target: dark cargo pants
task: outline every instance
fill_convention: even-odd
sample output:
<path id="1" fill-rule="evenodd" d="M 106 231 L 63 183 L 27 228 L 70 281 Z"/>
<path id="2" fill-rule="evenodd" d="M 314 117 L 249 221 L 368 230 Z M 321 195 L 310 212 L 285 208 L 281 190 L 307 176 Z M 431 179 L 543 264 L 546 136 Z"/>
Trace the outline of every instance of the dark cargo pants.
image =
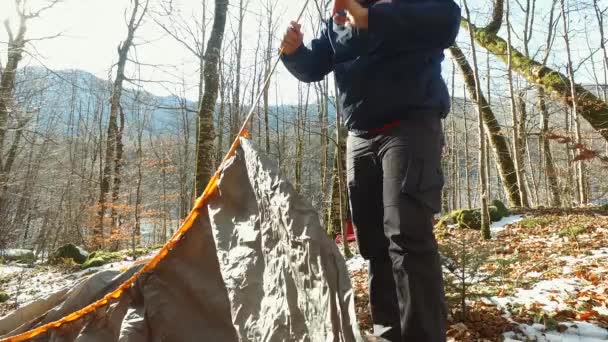
<path id="1" fill-rule="evenodd" d="M 374 333 L 391 341 L 433 342 L 445 341 L 446 313 L 441 265 L 432 224 L 433 215 L 441 209 L 441 191 L 444 182 L 441 166 L 441 153 L 443 145 L 443 134 L 439 117 L 426 118 L 405 120 L 396 126 L 376 135 L 360 136 L 349 135 L 347 142 L 347 174 L 352 218 L 360 251 L 363 257 L 369 260 L 369 276 L 370 308 L 374 325 Z"/>

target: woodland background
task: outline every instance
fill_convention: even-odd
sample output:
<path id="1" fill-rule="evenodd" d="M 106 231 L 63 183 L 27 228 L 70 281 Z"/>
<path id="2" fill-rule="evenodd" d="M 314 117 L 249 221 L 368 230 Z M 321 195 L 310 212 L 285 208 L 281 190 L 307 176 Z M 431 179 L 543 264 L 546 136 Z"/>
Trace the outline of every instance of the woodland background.
<path id="1" fill-rule="evenodd" d="M 68 11 L 73 1 L 1 0 L 0 15 L 8 13 L 0 46 L 0 248 L 27 248 L 42 256 L 69 242 L 92 250 L 163 244 L 180 224 L 228 148 L 250 107 L 254 106 L 257 114 L 249 130 L 257 147 L 275 161 L 303 196 L 311 199 L 331 235 L 340 231 L 340 216 L 347 216 L 338 175 L 336 152 L 343 139 L 337 138 L 335 89 L 331 74 L 322 82 L 311 84 L 297 83 L 281 68 L 265 90 L 261 86 L 269 74 L 286 24 L 296 16 L 305 1 L 253 0 L 133 0 L 120 2 L 124 27 L 112 59 L 106 61 L 106 78 L 84 70 L 51 68 L 36 46 L 70 42 L 70 34 L 50 27 L 45 35 L 31 35 L 28 28 L 61 11 Z M 608 63 L 607 30 L 608 2 L 604 0 L 471 0 L 462 3 L 463 24 L 457 44 L 447 50 L 443 76 L 451 91 L 453 111 L 444 122 L 446 141 L 444 156 L 444 213 L 463 208 L 487 207 L 489 200 L 500 199 L 512 207 L 573 207 L 608 204 Z M 308 40 L 318 32 L 333 3 L 311 0 L 302 19 Z M 172 65 L 147 62 L 154 57 L 141 52 L 160 39 L 172 41 L 175 49 L 166 52 L 177 61 Z M 68 54 L 78 56 L 79 46 L 75 42 Z M 482 226 L 488 226 L 487 210 L 483 210 Z M 263 92 L 261 103 L 253 103 L 258 92 Z M 195 71 L 187 70 L 183 61 L 195 66 Z"/>

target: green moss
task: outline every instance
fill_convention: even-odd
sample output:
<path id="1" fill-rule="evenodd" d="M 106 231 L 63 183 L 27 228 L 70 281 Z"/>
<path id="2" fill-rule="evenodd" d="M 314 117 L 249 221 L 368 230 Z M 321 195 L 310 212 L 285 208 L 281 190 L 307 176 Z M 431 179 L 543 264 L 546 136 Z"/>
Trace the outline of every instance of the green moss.
<path id="1" fill-rule="evenodd" d="M 453 213 L 459 228 L 464 229 L 468 229 L 481 230 L 481 213 L 480 209 L 463 209 Z"/>
<path id="2" fill-rule="evenodd" d="M 132 249 L 125 250 L 118 253 L 123 253 L 124 251 L 124 255 L 137 258 L 137 257 L 148 254 L 151 250 L 155 248 L 156 247 L 150 247 L 152 248 L 146 247 L 137 247 L 134 252 Z M 163 246 L 161 246 L 157 248 L 161 248 Z"/>
<path id="3" fill-rule="evenodd" d="M 3 303 L 9 300 L 10 297 L 6 292 L 0 291 L 0 303 Z"/>
<path id="4" fill-rule="evenodd" d="M 114 252 L 98 251 L 90 254 L 88 258 L 84 262 L 81 266 L 82 269 L 85 269 L 93 267 L 98 267 L 111 262 L 118 261 L 123 259 L 123 254 L 120 252 Z"/>
<path id="5" fill-rule="evenodd" d="M 495 206 L 489 206 L 489 211 L 490 219 L 492 222 L 496 222 L 501 220 L 504 216 L 503 216 L 501 211 Z"/>
<path id="6" fill-rule="evenodd" d="M 582 234 L 586 232 L 588 227 L 576 226 L 575 227 L 571 227 L 560 231 L 559 234 L 560 237 L 569 236 L 577 236 Z"/>
<path id="7" fill-rule="evenodd" d="M 527 217 L 522 220 L 518 223 L 519 226 L 525 228 L 530 229 L 538 227 L 543 227 L 547 225 L 552 223 L 554 220 L 553 218 L 545 216 L 538 216 L 534 217 Z"/>
<path id="8" fill-rule="evenodd" d="M 496 207 L 498 211 L 501 216 L 501 218 L 504 217 L 508 216 L 511 214 L 509 209 L 507 207 L 502 201 L 498 200 L 493 200 L 491 203 L 492 206 Z"/>

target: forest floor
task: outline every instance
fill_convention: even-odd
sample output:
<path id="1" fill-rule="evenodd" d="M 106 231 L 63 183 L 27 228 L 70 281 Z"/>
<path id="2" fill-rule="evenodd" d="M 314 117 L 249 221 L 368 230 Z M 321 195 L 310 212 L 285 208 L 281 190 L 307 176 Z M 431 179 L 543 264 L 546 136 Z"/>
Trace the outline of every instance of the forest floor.
<path id="1" fill-rule="evenodd" d="M 480 240 L 480 232 L 451 227 L 436 233 L 444 261 L 444 272 L 449 309 L 449 320 L 448 341 L 607 341 L 608 335 L 608 212 L 603 215 L 592 211 L 566 214 L 550 211 L 541 211 L 534 214 L 508 217 L 492 225 L 493 240 L 487 241 Z M 371 319 L 368 312 L 367 273 L 365 261 L 358 255 L 347 261 L 356 294 L 356 311 L 361 327 L 369 333 L 371 327 Z M 466 314 L 462 314 L 463 292 Z"/>
<path id="2" fill-rule="evenodd" d="M 449 341 L 608 341 L 608 214 L 581 211 L 568 214 L 550 211 L 542 211 L 522 216 L 510 216 L 492 225 L 493 240 L 483 242 L 478 231 L 450 228 L 436 232 L 445 265 L 446 292 L 450 309 Z M 125 270 L 135 261 L 124 260 L 85 270 L 76 270 L 73 265 L 57 266 L 37 265 L 33 267 L 14 265 L 0 265 L 0 287 L 9 297 L 0 307 L 0 317 L 21 306 L 77 283 L 84 276 L 105 269 Z M 371 321 L 367 307 L 368 303 L 366 262 L 358 255 L 347 261 L 356 295 L 356 313 L 362 329 L 370 333 Z M 466 313 L 462 319 L 463 292 L 465 293 Z M 155 251 L 151 251 L 138 259 L 149 258 Z"/>
<path id="3" fill-rule="evenodd" d="M 82 280 L 87 276 L 103 270 L 114 270 L 125 271 L 137 261 L 147 259 L 153 256 L 159 250 L 153 250 L 148 253 L 134 259 L 126 256 L 124 260 L 113 262 L 97 267 L 93 267 L 82 270 L 75 264 L 62 264 L 58 265 L 36 264 L 32 266 L 16 264 L 0 265 L 0 290 L 9 297 L 0 304 L 0 317 L 2 317 L 18 308 L 26 305 L 38 299 L 44 298 L 65 288 L 72 287 Z"/>

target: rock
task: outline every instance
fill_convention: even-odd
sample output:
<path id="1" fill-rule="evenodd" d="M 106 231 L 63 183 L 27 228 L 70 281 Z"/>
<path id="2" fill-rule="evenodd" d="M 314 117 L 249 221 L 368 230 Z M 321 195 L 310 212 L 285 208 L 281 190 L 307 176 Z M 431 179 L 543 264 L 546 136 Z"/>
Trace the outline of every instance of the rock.
<path id="1" fill-rule="evenodd" d="M 32 250 L 22 249 L 8 249 L 0 252 L 0 257 L 2 257 L 5 262 L 14 262 L 30 264 L 34 263 L 36 260 L 36 256 Z"/>
<path id="2" fill-rule="evenodd" d="M 435 229 L 442 230 L 440 229 L 446 230 L 449 224 L 457 224 L 460 229 L 470 229 L 481 230 L 481 212 L 479 208 L 475 209 L 462 209 L 454 211 L 442 217 L 435 225 Z M 508 209 L 499 201 L 492 201 L 493 205 L 488 207 L 491 222 L 495 222 L 499 221 L 505 216 L 509 215 Z"/>
<path id="3" fill-rule="evenodd" d="M 504 216 L 503 216 L 501 211 L 496 206 L 492 205 L 493 206 L 489 206 L 489 210 L 490 220 L 493 222 L 497 222 L 501 220 Z"/>
<path id="4" fill-rule="evenodd" d="M 92 253 L 91 253 L 81 266 L 82 269 L 85 269 L 93 267 L 97 267 L 116 261 L 122 260 L 122 254 L 118 252 L 97 251 Z"/>
<path id="5" fill-rule="evenodd" d="M 6 292 L 0 291 L 0 303 L 3 303 L 9 300 L 10 297 Z"/>
<path id="6" fill-rule="evenodd" d="M 481 230 L 481 213 L 480 209 L 463 209 L 459 210 L 452 215 L 454 215 L 459 228 L 464 229 L 468 229 Z"/>
<path id="7" fill-rule="evenodd" d="M 79 264 L 83 264 L 87 259 L 90 254 L 83 249 L 73 244 L 68 244 L 58 248 L 53 255 L 52 262 L 56 263 L 62 259 L 70 259 Z"/>
<path id="8" fill-rule="evenodd" d="M 491 203 L 492 206 L 496 207 L 498 211 L 501 216 L 501 218 L 509 216 L 511 214 L 509 209 L 507 207 L 502 201 L 498 200 L 493 200 Z"/>

